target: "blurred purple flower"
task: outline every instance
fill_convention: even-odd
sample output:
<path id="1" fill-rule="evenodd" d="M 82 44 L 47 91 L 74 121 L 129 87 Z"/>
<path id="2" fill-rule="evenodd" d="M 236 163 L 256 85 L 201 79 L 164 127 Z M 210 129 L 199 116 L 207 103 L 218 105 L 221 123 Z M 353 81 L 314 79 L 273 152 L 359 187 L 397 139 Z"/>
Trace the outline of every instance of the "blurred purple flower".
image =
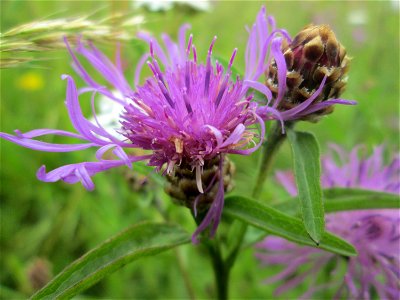
<path id="1" fill-rule="evenodd" d="M 138 36 L 150 45 L 150 53 L 143 56 L 138 63 L 135 74 L 135 88 L 131 87 L 124 76 L 118 51 L 115 65 L 92 44 L 78 41 L 76 49 L 71 49 L 67 40 L 65 42 L 72 58 L 74 69 L 85 82 L 87 86 L 78 90 L 72 77 L 64 74 L 61 78 L 67 81 L 66 106 L 72 123 L 77 133 L 51 129 L 40 129 L 22 133 L 16 129 L 16 136 L 0 132 L 0 137 L 25 147 L 40 151 L 55 152 L 68 152 L 97 147 L 96 161 L 75 163 L 61 167 L 47 173 L 44 165 L 36 173 L 39 179 L 46 182 L 54 182 L 60 180 L 70 183 L 81 182 L 87 190 L 94 190 L 94 184 L 91 177 L 97 173 L 116 167 L 125 165 L 131 168 L 133 162 L 146 160 L 159 171 L 169 174 L 181 163 L 192 167 L 195 171 L 199 193 L 203 193 L 201 175 L 204 162 L 217 157 L 221 157 L 218 194 L 194 236 L 212 224 L 211 235 L 216 231 L 222 211 L 224 198 L 224 189 L 222 177 L 222 163 L 224 155 L 229 153 L 247 155 L 257 150 L 263 142 L 265 134 L 264 122 L 256 112 L 257 106 L 249 89 L 256 89 L 270 98 L 271 94 L 265 86 L 255 81 L 264 71 L 263 63 L 269 42 L 276 33 L 284 31 L 275 30 L 275 24 L 272 17 L 266 18 L 265 8 L 262 8 L 250 33 L 246 58 L 246 73 L 243 80 L 239 78 L 231 78 L 231 67 L 237 51 L 235 48 L 226 69 L 218 61 L 213 65 L 211 56 L 216 37 L 212 41 L 207 54 L 206 63 L 200 63 L 191 35 L 187 42 L 185 36 L 189 25 L 184 25 L 179 29 L 178 43 L 174 43 L 168 35 L 163 35 L 164 48 L 148 34 L 141 32 Z M 97 93 L 122 106 L 123 114 L 114 117 L 122 125 L 118 130 L 119 135 L 110 132 L 97 117 L 95 109 L 95 97 Z M 46 135 L 58 135 L 76 138 L 83 142 L 75 144 L 54 144 L 34 139 Z M 78 59 L 77 54 L 83 56 L 106 81 L 111 88 L 99 84 L 87 71 Z M 91 102 L 93 116 L 91 120 L 86 118 L 81 111 L 79 96 L 87 92 L 92 93 Z M 154 76 L 146 78 L 144 84 L 139 84 L 141 71 L 146 61 Z M 131 150 L 136 148 L 148 150 L 148 154 L 137 156 Z M 277 113 L 272 109 L 266 107 L 263 112 L 269 114 Z M 109 154 L 105 159 L 105 154 L 111 151 L 114 156 L 112 160 Z M 262 41 L 256 37 L 263 37 Z"/>
<path id="2" fill-rule="evenodd" d="M 371 290 L 375 290 L 381 299 L 399 299 L 400 295 L 400 212 L 398 209 L 365 210 L 331 213 L 326 215 L 326 226 L 328 230 L 349 241 L 355 246 L 359 256 L 347 258 L 347 270 L 334 298 L 343 299 L 347 287 L 348 299 L 371 299 Z M 332 280 L 328 283 L 316 282 L 324 270 L 335 264 L 334 270 L 328 270 L 330 275 L 337 275 L 339 271 L 338 261 L 343 257 L 314 248 L 297 245 L 280 238 L 270 236 L 257 245 L 258 252 L 256 255 L 264 265 L 280 265 L 285 267 L 279 274 L 265 280 L 269 283 L 279 281 L 285 281 L 274 291 L 277 295 L 295 287 L 305 281 L 307 277 L 313 277 L 311 286 L 301 298 L 308 299 L 316 292 L 331 287 L 336 287 L 336 281 Z M 371 157 L 363 160 L 358 157 L 359 148 L 355 148 L 350 154 L 346 153 L 336 145 L 332 147 L 339 156 L 341 164 L 337 164 L 332 155 L 323 159 L 323 169 L 322 184 L 324 188 L 337 187 L 347 187 L 381 191 L 400 195 L 400 162 L 399 155 L 395 157 L 390 164 L 385 166 L 382 161 L 382 147 L 377 147 Z M 280 172 L 277 177 L 291 195 L 297 194 L 293 175 L 289 173 Z"/>

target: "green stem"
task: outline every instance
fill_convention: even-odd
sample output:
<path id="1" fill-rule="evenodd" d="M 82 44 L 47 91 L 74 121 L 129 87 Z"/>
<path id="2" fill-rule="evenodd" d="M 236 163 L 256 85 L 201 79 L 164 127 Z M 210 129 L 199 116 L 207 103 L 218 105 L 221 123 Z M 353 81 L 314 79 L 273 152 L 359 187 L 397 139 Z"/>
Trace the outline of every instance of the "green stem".
<path id="1" fill-rule="evenodd" d="M 256 183 L 253 189 L 252 196 L 254 198 L 258 198 L 261 194 L 264 182 L 267 177 L 273 161 L 277 152 L 284 141 L 286 137 L 286 134 L 282 134 L 282 129 L 281 124 L 277 121 L 274 125 L 268 138 L 266 142 L 263 147 L 264 150 L 262 154 L 261 161 L 259 165 L 258 175 L 256 181 Z M 243 222 L 237 238 L 235 246 L 233 247 L 226 260 L 228 264 L 232 266 L 234 264 L 242 244 L 245 235 L 247 230 L 247 225 Z M 286 122 L 286 128 L 292 127 L 294 123 Z"/>
<path id="2" fill-rule="evenodd" d="M 217 300 L 228 300 L 228 288 L 230 268 L 228 266 L 224 261 L 222 255 L 219 245 L 219 241 L 215 240 L 213 243 L 208 246 L 208 249 L 212 260 L 212 264 L 214 272 L 215 279 L 217 292 Z"/>
<path id="3" fill-rule="evenodd" d="M 189 299 L 194 300 L 196 299 L 194 289 L 190 280 L 189 273 L 185 264 L 183 260 L 180 248 L 175 248 L 174 251 L 175 256 L 177 260 L 177 262 L 178 268 L 182 276 L 183 281 L 189 297 Z M 162 202 L 160 198 L 156 196 L 154 199 L 155 205 L 156 208 L 165 221 L 169 222 L 170 220 L 168 213 L 164 207 L 163 208 Z"/>
<path id="4" fill-rule="evenodd" d="M 178 265 L 178 267 L 182 275 L 183 280 L 189 297 L 189 299 L 194 300 L 196 299 L 195 293 L 191 282 L 190 279 L 189 274 L 186 267 L 181 254 L 180 249 L 181 248 L 175 248 L 174 251 L 177 261 Z"/>
<path id="5" fill-rule="evenodd" d="M 262 191 L 263 185 L 267 177 L 272 165 L 274 159 L 277 152 L 284 141 L 286 137 L 286 134 L 282 134 L 282 128 L 280 123 L 276 122 L 272 129 L 267 141 L 264 145 L 264 150 L 262 154 L 261 163 L 259 164 L 259 168 L 256 183 L 253 189 L 252 198 L 258 198 Z M 286 123 L 286 128 L 292 127 L 294 123 L 290 123 Z"/>
<path id="6" fill-rule="evenodd" d="M 202 240 L 203 245 L 207 248 L 210 255 L 215 279 L 215 285 L 217 292 L 217 300 L 228 300 L 228 288 L 229 280 L 230 266 L 224 261 L 220 246 L 220 242 L 217 235 L 213 240 Z M 205 211 L 196 217 L 193 215 L 195 222 L 199 225 L 205 216 Z"/>
<path id="7" fill-rule="evenodd" d="M 236 240 L 237 241 L 225 260 L 224 261 L 220 248 L 218 238 L 211 242 L 204 242 L 208 249 L 212 260 L 212 264 L 214 272 L 217 291 L 217 299 L 222 300 L 228 299 L 228 287 L 230 271 L 236 259 L 242 244 L 247 228 L 246 224 L 243 223 Z M 265 179 L 266 179 L 272 164 L 275 155 L 285 139 L 286 135 L 282 133 L 282 128 L 280 123 L 276 122 L 267 141 L 264 145 L 264 149 L 255 186 L 253 190 L 252 197 L 257 198 L 260 196 Z M 201 216 L 195 219 L 198 224 L 202 218 Z M 287 127 L 293 126 L 293 123 L 287 123 Z"/>

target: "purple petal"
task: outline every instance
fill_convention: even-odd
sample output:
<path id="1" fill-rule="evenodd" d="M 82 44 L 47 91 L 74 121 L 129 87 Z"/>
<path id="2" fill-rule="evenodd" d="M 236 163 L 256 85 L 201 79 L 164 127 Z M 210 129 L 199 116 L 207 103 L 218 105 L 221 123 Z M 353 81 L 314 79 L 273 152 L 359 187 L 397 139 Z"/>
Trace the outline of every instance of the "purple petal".
<path id="1" fill-rule="evenodd" d="M 252 88 L 260 92 L 265 95 L 268 100 L 268 104 L 272 98 L 272 94 L 270 90 L 266 87 L 266 85 L 256 81 L 249 80 L 245 80 L 243 83 L 243 90 L 245 91 L 244 94 L 247 90 L 247 86 L 248 87 Z"/>
<path id="2" fill-rule="evenodd" d="M 211 225 L 210 233 L 210 237 L 213 237 L 219 224 L 221 217 L 224 204 L 224 192 L 223 167 L 223 158 L 221 155 L 219 166 L 219 176 L 218 191 L 216 196 L 213 202 L 206 215 L 192 236 L 192 244 L 198 244 L 199 240 L 197 239 L 198 235 Z"/>
<path id="3" fill-rule="evenodd" d="M 183 56 L 185 55 L 186 45 L 186 31 L 190 29 L 191 27 L 191 25 L 189 24 L 185 24 L 180 27 L 178 37 L 179 45 L 179 49 L 181 53 L 182 57 Z"/>
<path id="4" fill-rule="evenodd" d="M 223 138 L 222 133 L 218 129 L 213 126 L 209 125 L 205 125 L 206 128 L 210 129 L 210 130 L 216 138 L 217 140 L 217 147 L 220 148 L 223 142 Z"/>
<path id="5" fill-rule="evenodd" d="M 295 119 L 298 118 L 298 115 L 300 112 L 303 113 L 303 111 L 311 105 L 312 105 L 313 101 L 319 96 L 322 91 L 324 86 L 327 79 L 327 76 L 325 76 L 321 83 L 319 87 L 307 100 L 291 109 L 284 112 L 282 112 L 282 117 L 283 116 L 285 120 Z"/>
<path id="6" fill-rule="evenodd" d="M 103 146 L 107 142 L 95 136 L 92 131 L 105 137 L 110 136 L 107 132 L 95 126 L 83 116 L 79 103 L 77 90 L 74 81 L 72 77 L 67 75 L 63 75 L 62 78 L 63 80 L 67 79 L 67 84 L 66 105 L 71 121 L 75 129 L 83 136 L 88 140 Z"/>
<path id="7" fill-rule="evenodd" d="M 18 136 L 14 136 L 9 134 L 0 132 L 0 137 L 7 140 L 17 144 L 21 146 L 35 150 L 49 152 L 68 152 L 86 149 L 97 145 L 93 143 L 77 144 L 56 144 L 44 142 Z M 41 136 L 45 134 L 46 129 L 41 129 Z M 49 133 L 54 133 L 55 130 L 49 130 Z"/>
<path id="8" fill-rule="evenodd" d="M 139 84 L 140 78 L 140 74 L 144 65 L 150 56 L 150 55 L 151 54 L 147 53 L 142 56 L 137 64 L 135 71 L 134 80 L 134 84 L 136 88 Z"/>
<path id="9" fill-rule="evenodd" d="M 325 101 L 314 104 L 308 108 L 302 111 L 298 116 L 300 116 L 307 115 L 333 105 L 336 104 L 351 105 L 355 105 L 358 103 L 357 102 L 353 100 L 339 99 L 332 99 Z"/>
<path id="10" fill-rule="evenodd" d="M 228 138 L 222 143 L 221 148 L 234 144 L 238 143 L 242 136 L 246 128 L 243 124 L 238 124 L 237 126 Z"/>
<path id="11" fill-rule="evenodd" d="M 149 44 L 149 46 L 152 45 L 154 51 L 157 56 L 165 66 L 170 66 L 170 64 L 165 54 L 165 53 L 157 41 L 152 38 L 148 33 L 143 32 L 139 32 L 137 35 L 137 37 L 143 40 Z"/>
<path id="12" fill-rule="evenodd" d="M 258 150 L 264 141 L 265 135 L 265 125 L 263 120 L 256 114 L 255 116 L 257 119 L 260 125 L 261 130 L 260 134 L 259 143 L 257 144 L 252 148 L 243 150 L 234 149 L 229 151 L 229 153 L 245 155 L 248 155 Z"/>
<path id="13" fill-rule="evenodd" d="M 105 79 L 124 95 L 128 95 L 132 94 L 132 90 L 122 73 L 107 57 L 92 44 L 89 42 L 90 49 L 85 48 L 83 44 L 78 40 L 77 52 L 83 55 L 88 61 L 103 77 Z"/>
<path id="14" fill-rule="evenodd" d="M 46 167 L 42 166 L 37 173 L 37 178 L 42 181 L 47 182 L 55 182 L 61 180 L 67 183 L 71 184 L 81 182 L 86 189 L 90 190 L 94 190 L 94 185 L 91 179 L 91 177 L 100 172 L 105 171 L 112 168 L 121 166 L 127 163 L 125 161 L 107 160 L 96 162 L 86 162 L 74 164 L 66 165 L 46 173 Z M 150 154 L 145 156 L 129 157 L 129 161 L 132 162 L 148 159 L 152 156 Z"/>
<path id="15" fill-rule="evenodd" d="M 54 129 L 37 129 L 27 132 L 23 133 L 19 130 L 15 130 L 16 135 L 21 138 L 25 138 L 29 139 L 45 135 L 50 135 L 48 134 L 56 135 L 72 137 L 80 139 L 84 139 L 81 135 L 74 133 L 73 133 L 66 131 Z"/>
<path id="16" fill-rule="evenodd" d="M 275 38 L 272 42 L 271 48 L 271 52 L 276 61 L 278 73 L 278 94 L 277 98 L 274 102 L 273 108 L 277 108 L 280 102 L 283 98 L 286 88 L 286 78 L 287 68 L 285 59 L 281 50 L 282 38 Z"/>

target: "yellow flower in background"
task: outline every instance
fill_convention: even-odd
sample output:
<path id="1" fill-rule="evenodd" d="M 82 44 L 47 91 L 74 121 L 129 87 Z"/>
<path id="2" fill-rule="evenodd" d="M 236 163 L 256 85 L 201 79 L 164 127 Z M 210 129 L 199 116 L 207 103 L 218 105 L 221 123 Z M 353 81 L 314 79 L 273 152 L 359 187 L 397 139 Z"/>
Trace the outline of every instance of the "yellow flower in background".
<path id="1" fill-rule="evenodd" d="M 43 76 L 39 73 L 32 71 L 30 71 L 25 73 L 17 79 L 16 83 L 17 87 L 23 90 L 31 91 L 35 91 L 40 90 L 42 89 L 44 85 L 44 81 Z"/>

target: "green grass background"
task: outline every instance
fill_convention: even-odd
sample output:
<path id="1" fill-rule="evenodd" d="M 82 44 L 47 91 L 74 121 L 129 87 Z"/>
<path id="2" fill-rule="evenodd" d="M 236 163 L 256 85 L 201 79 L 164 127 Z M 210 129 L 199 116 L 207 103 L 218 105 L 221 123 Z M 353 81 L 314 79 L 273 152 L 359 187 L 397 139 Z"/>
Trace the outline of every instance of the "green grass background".
<path id="1" fill-rule="evenodd" d="M 158 35 L 163 31 L 175 36 L 182 22 L 191 22 L 194 39 L 201 60 L 205 58 L 206 50 L 214 35 L 219 37 L 213 53 L 229 59 L 232 49 L 238 46 L 239 52 L 234 64 L 239 69 L 244 69 L 244 53 L 247 36 L 244 26 L 252 24 L 261 4 L 266 4 L 268 13 L 275 16 L 278 26 L 286 28 L 292 36 L 310 22 L 330 24 L 352 58 L 347 90 L 342 97 L 357 100 L 359 104 L 353 107 L 337 106 L 334 113 L 324 118 L 318 124 L 300 123 L 297 128 L 313 131 L 319 140 L 323 152 L 327 151 L 329 143 L 338 143 L 348 150 L 358 144 L 365 144 L 368 151 L 378 144 L 386 144 L 387 153 L 399 150 L 399 11 L 390 1 L 251 2 L 227 1 L 213 3 L 210 12 L 196 12 L 181 5 L 167 12 L 156 13 L 134 8 L 130 1 L 1 1 L 1 31 L 35 20 L 77 16 L 91 14 L 93 18 L 103 17 L 115 12 L 135 12 L 146 15 L 146 23 L 141 27 Z M 43 153 L 25 149 L 6 141 L 0 140 L 1 223 L 0 290 L 2 299 L 25 298 L 32 294 L 33 288 L 28 276 L 32 264 L 39 258 L 47 260 L 54 275 L 61 271 L 64 267 L 96 245 L 131 224 L 144 220 L 163 220 L 158 208 L 166 209 L 171 221 L 180 223 L 191 232 L 195 228 L 187 209 L 174 206 L 157 183 L 150 181 L 149 186 L 142 191 L 132 191 L 127 184 L 128 171 L 123 168 L 95 176 L 96 190 L 88 193 L 80 184 L 70 185 L 61 182 L 50 184 L 38 181 L 34 173 L 44 163 L 49 170 L 65 164 L 94 159 L 93 151 L 83 151 L 72 153 Z M 67 50 L 36 54 L 36 62 L 1 71 L 1 131 L 10 133 L 15 129 L 26 131 L 37 128 L 72 129 L 64 106 L 65 82 L 60 79 L 61 73 L 73 74 Z M 160 255 L 138 261 L 111 275 L 77 298 L 175 299 L 188 297 L 181 272 L 177 267 L 176 252 L 170 251 Z M 261 281 L 277 269 L 260 267 L 250 248 L 242 252 L 232 273 L 230 293 L 233 298 L 253 298 L 272 299 L 273 286 L 263 285 Z M 199 247 L 189 245 L 178 249 L 182 261 L 189 272 L 197 298 L 211 298 L 213 294 L 213 276 L 206 252 Z M 256 154 L 249 157 L 232 157 L 237 165 L 236 193 L 246 193 L 254 181 L 258 159 Z M 128 67 L 126 71 L 127 78 L 133 78 L 134 64 L 146 48 L 135 40 L 123 45 L 123 55 Z M 264 187 L 263 198 L 278 201 L 286 195 L 271 178 Z M 22 88 L 20 82 L 22 77 L 32 73 L 43 80 L 43 87 L 35 90 Z M 278 168 L 290 168 L 290 150 L 285 144 L 274 165 Z M 349 23 L 349 15 L 362 12 L 366 18 L 366 24 L 356 25 Z M 354 30 L 363 30 L 366 39 L 359 43 L 354 37 Z M 292 298 L 302 293 L 302 287 L 285 295 L 284 298 Z M 113 54 L 114 45 L 100 47 L 108 53 Z"/>

